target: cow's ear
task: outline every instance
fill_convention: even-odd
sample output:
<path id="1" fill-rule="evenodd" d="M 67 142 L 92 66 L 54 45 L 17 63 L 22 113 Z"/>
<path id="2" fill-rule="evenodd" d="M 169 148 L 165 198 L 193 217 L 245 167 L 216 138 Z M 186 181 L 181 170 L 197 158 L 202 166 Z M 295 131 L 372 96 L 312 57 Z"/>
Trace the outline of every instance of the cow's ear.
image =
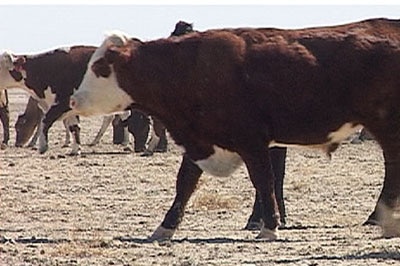
<path id="1" fill-rule="evenodd" d="M 5 52 L 1 55 L 0 64 L 1 68 L 6 68 L 4 69 L 12 70 L 14 66 L 13 65 L 13 57 L 10 52 Z"/>
<path id="2" fill-rule="evenodd" d="M 23 66 L 26 62 L 26 58 L 24 56 L 20 56 L 16 58 L 13 63 L 15 70 L 20 72 L 23 68 Z"/>

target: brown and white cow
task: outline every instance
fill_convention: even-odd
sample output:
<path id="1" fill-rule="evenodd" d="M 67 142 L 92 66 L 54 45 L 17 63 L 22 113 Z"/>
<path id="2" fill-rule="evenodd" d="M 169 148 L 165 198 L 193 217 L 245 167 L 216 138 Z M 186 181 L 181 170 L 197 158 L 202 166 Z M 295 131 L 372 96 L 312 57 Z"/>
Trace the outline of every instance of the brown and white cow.
<path id="1" fill-rule="evenodd" d="M 0 145 L 0 149 L 4 149 L 7 147 L 9 139 L 9 124 L 10 118 L 8 106 L 8 97 L 7 90 L 1 91 L 0 89 L 0 120 L 2 124 L 3 130 L 3 139 Z"/>
<path id="2" fill-rule="evenodd" d="M 80 146 L 78 119 L 75 115 L 70 115 L 69 99 L 73 92 L 79 85 L 86 70 L 89 59 L 96 49 L 96 47 L 90 46 L 75 46 L 67 48 L 62 48 L 35 55 L 14 55 L 8 52 L 4 52 L 0 57 L 0 88 L 22 88 L 31 94 L 38 102 L 45 114 L 40 125 L 39 146 L 39 152 L 42 153 L 46 152 L 48 148 L 48 132 L 53 123 L 59 119 L 65 119 L 69 129 L 73 136 L 73 144 L 71 154 L 79 154 Z"/>
<path id="3" fill-rule="evenodd" d="M 385 237 L 400 236 L 399 200 L 400 186 L 400 79 L 397 74 L 400 70 L 400 20 L 374 19 L 338 26 L 292 30 L 247 28 L 214 30 L 189 34 L 181 37 L 145 42 L 118 34 L 108 37 L 92 56 L 85 76 L 78 90 L 71 98 L 71 106 L 78 114 L 87 115 L 104 114 L 123 110 L 132 104 L 150 112 L 161 119 L 178 145 L 184 146 L 185 152 L 177 178 L 177 193 L 173 204 L 151 239 L 171 238 L 182 219 L 185 207 L 203 171 L 219 176 L 229 176 L 243 161 L 247 167 L 251 180 L 259 195 L 263 225 L 258 238 L 276 239 L 279 215 L 274 188 L 275 179 L 272 170 L 268 147 L 298 145 L 319 149 L 329 154 L 337 148 L 340 142 L 359 129 L 363 125 L 373 134 L 382 148 L 385 160 L 385 173 L 383 189 L 377 204 L 378 218 Z"/>

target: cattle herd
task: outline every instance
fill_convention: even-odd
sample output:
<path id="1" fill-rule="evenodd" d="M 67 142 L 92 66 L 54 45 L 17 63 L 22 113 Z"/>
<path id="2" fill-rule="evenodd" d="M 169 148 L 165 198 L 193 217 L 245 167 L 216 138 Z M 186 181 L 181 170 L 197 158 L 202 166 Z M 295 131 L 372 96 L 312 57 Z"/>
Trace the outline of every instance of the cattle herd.
<path id="1" fill-rule="evenodd" d="M 166 129 L 178 145 L 183 147 L 184 153 L 177 177 L 175 199 L 161 224 L 148 239 L 152 241 L 170 239 L 182 220 L 186 206 L 203 172 L 218 176 L 229 176 L 244 162 L 255 190 L 255 203 L 245 229 L 261 231 L 256 238 L 277 240 L 279 226 L 285 226 L 285 208 L 283 198 L 283 184 L 285 169 L 286 147 L 301 146 L 321 150 L 329 156 L 344 140 L 364 127 L 371 133 L 383 149 L 385 171 L 383 187 L 375 208 L 365 223 L 381 225 L 383 237 L 400 237 L 400 77 L 400 20 L 372 19 L 338 26 L 287 30 L 272 28 L 236 28 L 194 31 L 191 24 L 179 21 L 169 37 L 145 42 L 120 32 L 110 33 L 99 47 L 77 46 L 58 49 L 35 55 L 19 55 L 5 51 L 0 57 L 0 115 L 4 133 L 1 148 L 6 149 L 9 139 L 9 121 L 7 89 L 18 88 L 26 90 L 31 95 L 24 114 L 19 116 L 16 125 L 16 147 L 35 146 L 38 139 L 38 153 L 45 153 L 48 149 L 49 130 L 55 121 L 62 120 L 66 129 L 65 145 L 69 145 L 72 134 L 71 155 L 80 155 L 79 116 L 104 115 L 103 124 L 91 145 L 97 144 L 111 122 L 114 130 L 114 143 L 128 144 L 128 132 L 134 136 L 134 151 L 149 156 L 155 151 L 167 152 Z"/>

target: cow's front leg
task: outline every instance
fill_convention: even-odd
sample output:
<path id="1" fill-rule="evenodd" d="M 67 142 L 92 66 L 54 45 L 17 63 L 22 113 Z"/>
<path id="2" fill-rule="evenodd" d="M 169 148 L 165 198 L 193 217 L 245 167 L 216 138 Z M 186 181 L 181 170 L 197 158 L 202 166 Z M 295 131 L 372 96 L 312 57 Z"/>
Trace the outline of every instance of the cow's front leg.
<path id="1" fill-rule="evenodd" d="M 262 149 L 261 147 L 258 151 L 254 150 L 250 152 L 241 152 L 240 154 L 246 165 L 252 182 L 259 197 L 258 197 L 263 225 L 257 238 L 275 240 L 278 236 L 277 229 L 279 225 L 279 221 L 280 217 L 275 195 L 275 188 L 274 190 L 275 179 L 272 168 L 268 151 L 268 148 Z"/>
<path id="2" fill-rule="evenodd" d="M 78 116 L 73 116 L 66 118 L 69 130 L 71 133 L 73 137 L 73 140 L 71 152 L 70 151 L 69 155 L 79 155 L 81 150 L 80 149 L 80 143 L 81 145 L 80 137 L 80 133 L 79 120 Z"/>
<path id="3" fill-rule="evenodd" d="M 64 148 L 65 147 L 69 147 L 70 143 L 70 133 L 69 124 L 67 119 L 64 119 L 63 122 L 65 130 L 65 138 L 64 143 L 62 147 Z"/>
<path id="4" fill-rule="evenodd" d="M 384 153 L 385 161 L 385 174 L 383 188 L 378 200 L 376 208 L 376 215 L 378 219 L 377 223 L 382 227 L 382 233 L 383 237 L 400 237 L 400 153 L 393 156 Z"/>
<path id="5" fill-rule="evenodd" d="M 51 106 L 51 107 L 47 112 L 43 118 L 41 122 L 41 131 L 39 137 L 39 153 L 41 154 L 45 153 L 48 149 L 48 132 L 50 128 L 56 120 L 60 118 L 62 115 L 68 111 L 68 108 L 65 108 L 64 105 L 66 106 L 68 105 L 59 104 L 58 104 Z"/>
<path id="6" fill-rule="evenodd" d="M 45 153 L 48 149 L 48 131 L 50 127 L 50 126 L 54 121 L 50 123 L 50 121 L 43 119 L 40 126 L 41 131 L 39 135 L 39 153 L 41 154 Z"/>
<path id="7" fill-rule="evenodd" d="M 90 146 L 94 146 L 98 144 L 109 126 L 113 120 L 115 116 L 116 115 L 106 115 L 108 116 L 103 116 L 103 119 L 102 124 L 97 134 L 94 139 L 89 145 Z"/>
<path id="8" fill-rule="evenodd" d="M 42 127 L 41 129 L 42 125 L 41 120 L 43 118 L 40 118 L 37 124 L 36 129 L 36 130 L 28 145 L 26 146 L 31 148 L 35 147 L 36 144 L 41 132 L 42 132 Z"/>
<path id="9" fill-rule="evenodd" d="M 189 158 L 185 155 L 182 162 L 178 173 L 176 185 L 176 195 L 172 206 L 167 213 L 162 223 L 149 238 L 150 241 L 159 240 L 166 240 L 171 238 L 179 225 L 183 217 L 184 213 L 185 207 L 190 197 L 194 191 L 201 175 L 203 171 Z"/>
<path id="10" fill-rule="evenodd" d="M 3 127 L 3 140 L 1 144 L 1 149 L 5 149 L 7 147 L 9 139 L 9 129 L 10 117 L 9 113 L 8 106 L 3 106 L 5 107 L 0 107 L 0 119 L 2 123 Z"/>
<path id="11" fill-rule="evenodd" d="M 141 152 L 145 151 L 147 138 L 148 138 L 148 134 L 150 129 L 150 121 L 148 115 L 140 111 L 135 110 L 131 110 L 131 114 L 127 120 L 128 129 L 130 133 L 134 136 L 134 151 L 137 152 Z"/>
<path id="12" fill-rule="evenodd" d="M 280 221 L 282 227 L 286 224 L 285 216 L 286 218 L 286 213 L 284 200 L 283 193 L 283 187 L 285 172 L 285 162 L 286 158 L 287 150 L 286 148 L 271 148 L 269 151 L 273 170 L 275 177 L 275 184 L 276 198 L 278 205 L 280 216 Z M 245 227 L 246 230 L 260 230 L 262 225 L 261 218 L 260 196 L 256 191 L 255 199 L 252 212 Z"/>

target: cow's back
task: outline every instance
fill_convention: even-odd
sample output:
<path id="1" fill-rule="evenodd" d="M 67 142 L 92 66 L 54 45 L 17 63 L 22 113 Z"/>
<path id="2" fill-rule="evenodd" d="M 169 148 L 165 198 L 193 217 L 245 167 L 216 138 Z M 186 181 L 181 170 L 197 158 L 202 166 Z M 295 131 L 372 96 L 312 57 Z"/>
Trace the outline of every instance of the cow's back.
<path id="1" fill-rule="evenodd" d="M 63 49 L 57 49 L 53 51 L 33 56 L 27 56 L 25 68 L 27 76 L 25 83 L 29 88 L 34 90 L 39 97 L 43 97 L 43 91 L 48 88 L 51 88 L 52 92 L 57 94 L 59 97 L 63 95 L 71 95 L 74 89 L 78 87 L 83 78 L 88 63 L 91 56 L 97 47 L 85 46 L 74 46 L 74 47 Z"/>
<path id="2" fill-rule="evenodd" d="M 336 131 L 346 121 L 354 123 L 366 124 L 367 119 L 379 119 L 377 109 L 386 110 L 387 98 L 391 98 L 393 104 L 400 99 L 398 79 L 392 74 L 400 71 L 400 55 L 399 51 L 400 29 L 398 21 L 369 21 L 344 26 L 294 31 L 260 30 L 241 30 L 239 35 L 245 38 L 248 45 L 246 54 L 245 71 L 247 86 L 254 96 L 252 100 L 255 114 L 261 113 L 270 127 L 271 137 L 287 143 L 302 143 L 308 142 L 309 137 L 302 139 L 298 137 L 306 132 L 316 142 L 323 142 L 328 132 Z M 371 31 L 376 24 L 378 24 L 378 31 Z M 386 35 L 378 35 L 384 31 Z"/>

